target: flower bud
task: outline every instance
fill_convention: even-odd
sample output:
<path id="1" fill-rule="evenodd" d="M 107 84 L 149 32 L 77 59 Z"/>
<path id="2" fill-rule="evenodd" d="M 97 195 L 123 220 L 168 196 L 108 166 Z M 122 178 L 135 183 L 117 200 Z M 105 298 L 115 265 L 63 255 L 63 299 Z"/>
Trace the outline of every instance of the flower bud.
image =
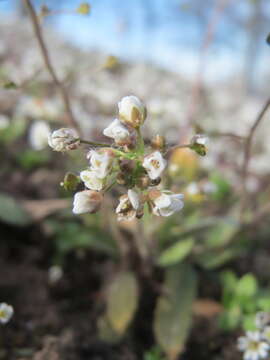
<path id="1" fill-rule="evenodd" d="M 206 146 L 209 141 L 208 137 L 206 135 L 200 134 L 198 134 L 194 136 L 193 137 L 191 140 L 191 144 L 190 148 L 195 151 L 195 152 L 201 156 L 205 156 L 207 151 L 207 150 Z"/>
<path id="2" fill-rule="evenodd" d="M 146 109 L 143 103 L 135 96 L 126 96 L 118 103 L 120 120 L 124 123 L 133 127 L 134 128 L 139 128 L 144 122 L 146 118 Z"/>
<path id="3" fill-rule="evenodd" d="M 118 119 L 115 119 L 108 127 L 103 130 L 103 134 L 108 137 L 114 139 L 115 143 L 120 146 L 128 145 L 131 141 L 131 139 L 129 131 Z"/>
<path id="4" fill-rule="evenodd" d="M 165 148 L 165 139 L 164 137 L 160 135 L 156 135 L 151 141 L 151 146 L 154 150 L 158 150 L 163 151 Z"/>
<path id="5" fill-rule="evenodd" d="M 64 180 L 61 184 L 61 186 L 63 186 L 65 190 L 69 191 L 73 191 L 77 188 L 77 184 L 78 186 L 80 180 L 79 180 L 78 176 L 70 172 L 69 172 L 65 174 Z"/>
<path id="6" fill-rule="evenodd" d="M 80 143 L 79 137 L 77 133 L 74 129 L 66 128 L 62 128 L 55 131 L 48 136 L 48 142 L 49 146 L 53 148 L 54 151 L 62 152 L 70 150 L 73 150 L 78 148 Z"/>
<path id="7" fill-rule="evenodd" d="M 99 192 L 90 190 L 83 190 L 85 191 L 77 192 L 74 196 L 73 209 L 73 213 L 75 214 L 94 213 L 98 211 L 101 205 L 102 199 L 103 199 L 103 195 Z"/>

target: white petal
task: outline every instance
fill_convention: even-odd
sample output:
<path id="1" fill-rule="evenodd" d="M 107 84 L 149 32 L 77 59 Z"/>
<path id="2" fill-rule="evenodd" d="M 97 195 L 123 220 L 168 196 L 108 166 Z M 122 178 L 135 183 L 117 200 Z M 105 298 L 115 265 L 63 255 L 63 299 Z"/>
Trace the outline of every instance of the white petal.
<path id="1" fill-rule="evenodd" d="M 102 190 L 103 186 L 103 180 L 98 177 L 95 171 L 91 170 L 85 170 L 80 173 L 80 177 L 83 182 L 84 182 L 85 186 L 89 189 L 98 191 Z"/>
<path id="2" fill-rule="evenodd" d="M 165 194 L 161 194 L 161 196 L 160 196 L 154 201 L 155 205 L 159 208 L 165 208 L 170 206 L 171 204 L 171 199 L 170 195 Z"/>
<path id="3" fill-rule="evenodd" d="M 140 203 L 139 196 L 137 192 L 133 189 L 129 189 L 128 192 L 128 196 L 129 200 L 131 203 L 132 207 L 136 210 L 138 210 Z"/>

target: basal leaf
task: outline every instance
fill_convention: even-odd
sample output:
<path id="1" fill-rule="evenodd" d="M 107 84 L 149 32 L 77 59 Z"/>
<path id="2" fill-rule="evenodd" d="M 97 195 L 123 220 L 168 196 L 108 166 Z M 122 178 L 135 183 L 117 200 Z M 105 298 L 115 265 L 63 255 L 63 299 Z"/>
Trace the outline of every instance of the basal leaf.
<path id="1" fill-rule="evenodd" d="M 157 341 L 170 360 L 175 360 L 179 354 L 183 351 L 185 342 L 190 329 L 192 318 L 192 304 L 196 294 L 197 283 L 196 274 L 190 266 L 183 264 L 170 268 L 166 271 L 165 282 L 164 287 L 165 285 L 166 294 L 162 295 L 158 300 L 155 312 L 154 325 L 154 331 Z"/>
<path id="2" fill-rule="evenodd" d="M 120 272 L 114 279 L 110 285 L 108 289 L 107 298 L 107 310 L 106 315 L 110 324 L 113 329 L 118 334 L 123 334 L 131 321 L 137 308 L 138 300 L 138 288 L 136 279 L 134 275 L 130 272 Z"/>

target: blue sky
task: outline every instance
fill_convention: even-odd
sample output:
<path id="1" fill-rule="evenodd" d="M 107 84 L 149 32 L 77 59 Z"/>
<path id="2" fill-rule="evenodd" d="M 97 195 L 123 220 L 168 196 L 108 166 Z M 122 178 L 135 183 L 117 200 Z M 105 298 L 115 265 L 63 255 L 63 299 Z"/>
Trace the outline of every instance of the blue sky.
<path id="1" fill-rule="evenodd" d="M 198 52 L 205 28 L 205 22 L 211 13 L 211 7 L 205 11 L 206 17 L 200 21 L 196 18 L 190 0 L 90 0 L 92 8 L 90 16 L 80 16 L 64 14 L 52 17 L 44 26 L 54 26 L 69 41 L 83 49 L 98 49 L 128 60 L 152 62 L 160 66 L 190 75 L 196 73 L 198 58 Z M 251 0 L 236 0 L 232 8 L 224 14 L 218 25 L 214 41 L 208 54 L 207 78 L 212 79 L 222 79 L 236 71 L 241 71 L 244 63 L 248 41 L 248 37 L 245 32 L 240 30 L 240 27 L 231 21 L 231 14 L 236 14 L 242 22 L 252 14 Z M 258 44 L 255 50 L 259 52 L 256 71 L 262 71 L 269 64 L 270 56 L 270 48 L 264 43 L 268 28 L 262 28 L 256 40 Z M 72 10 L 82 1 L 72 0 L 60 2 L 52 1 L 51 9 Z M 11 11 L 16 0 L 0 0 L 0 11 Z M 263 11 L 270 16 L 270 1 L 266 0 Z M 35 0 L 34 4 L 38 5 L 41 1 Z M 42 1 L 49 4 L 50 2 Z"/>

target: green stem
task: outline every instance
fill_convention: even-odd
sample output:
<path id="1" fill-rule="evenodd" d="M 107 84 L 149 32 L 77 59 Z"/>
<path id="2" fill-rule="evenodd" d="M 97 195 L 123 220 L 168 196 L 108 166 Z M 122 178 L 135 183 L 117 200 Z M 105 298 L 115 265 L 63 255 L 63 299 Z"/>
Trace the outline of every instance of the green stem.
<path id="1" fill-rule="evenodd" d="M 189 148 L 189 149 L 191 148 L 191 144 L 184 144 L 180 145 L 176 145 L 169 148 L 167 150 L 165 154 L 167 154 L 172 151 L 179 148 Z"/>
<path id="2" fill-rule="evenodd" d="M 105 188 L 103 192 L 105 193 L 109 191 L 116 183 L 116 180 L 113 180 L 115 181 L 111 181 L 113 182 Z"/>
<path id="3" fill-rule="evenodd" d="M 136 128 L 137 136 L 137 152 L 139 155 L 143 155 L 144 153 L 144 141 L 140 131 L 140 128 L 138 128 L 137 130 Z"/>
<path id="4" fill-rule="evenodd" d="M 111 145 L 109 144 L 101 143 L 90 141 L 85 140 L 81 139 L 77 139 L 80 140 L 80 143 L 86 144 L 96 147 L 111 147 Z"/>

